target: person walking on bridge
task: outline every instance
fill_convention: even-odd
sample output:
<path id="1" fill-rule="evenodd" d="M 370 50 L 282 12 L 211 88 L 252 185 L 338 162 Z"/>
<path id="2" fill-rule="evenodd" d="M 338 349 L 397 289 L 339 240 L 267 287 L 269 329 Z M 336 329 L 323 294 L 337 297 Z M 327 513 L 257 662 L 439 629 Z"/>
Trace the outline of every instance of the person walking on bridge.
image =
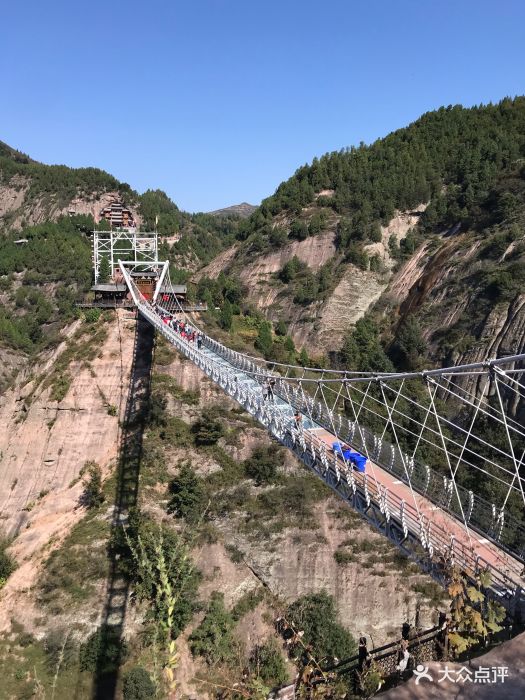
<path id="1" fill-rule="evenodd" d="M 273 403 L 275 402 L 274 390 L 276 382 L 276 381 L 274 377 L 269 377 L 266 382 L 266 398 Z"/>

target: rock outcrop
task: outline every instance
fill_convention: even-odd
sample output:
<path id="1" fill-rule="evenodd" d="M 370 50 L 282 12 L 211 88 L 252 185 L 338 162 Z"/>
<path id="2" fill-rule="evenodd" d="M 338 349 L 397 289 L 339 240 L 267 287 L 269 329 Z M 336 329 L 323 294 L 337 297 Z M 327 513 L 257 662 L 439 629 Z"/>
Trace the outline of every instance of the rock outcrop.
<path id="1" fill-rule="evenodd" d="M 30 186 L 30 180 L 21 176 L 16 176 L 7 184 L 0 185 L 0 224 L 3 220 L 8 220 L 10 229 L 20 229 L 24 226 L 39 224 L 50 220 L 54 221 L 62 216 L 91 215 L 97 223 L 100 219 L 100 211 L 115 201 L 121 198 L 118 192 L 94 192 L 88 195 L 79 195 L 72 198 L 68 203 L 53 194 L 40 195 L 27 201 L 26 196 Z M 137 225 L 142 224 L 142 218 L 132 206 L 134 220 Z"/>

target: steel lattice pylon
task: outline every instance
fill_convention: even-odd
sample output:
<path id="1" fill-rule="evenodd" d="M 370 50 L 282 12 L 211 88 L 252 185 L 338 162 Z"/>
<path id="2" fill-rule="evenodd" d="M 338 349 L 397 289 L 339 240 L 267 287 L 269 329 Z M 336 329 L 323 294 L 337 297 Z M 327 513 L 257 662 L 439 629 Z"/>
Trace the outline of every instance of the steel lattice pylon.
<path id="1" fill-rule="evenodd" d="M 117 230 L 101 231 L 96 230 L 92 232 L 93 242 L 93 261 L 95 284 L 99 283 L 101 261 L 106 257 L 110 266 L 111 277 L 119 267 L 119 261 L 126 261 L 133 264 L 137 270 L 147 271 L 158 265 L 158 236 L 156 232 L 137 232 L 136 230 L 116 229 Z"/>

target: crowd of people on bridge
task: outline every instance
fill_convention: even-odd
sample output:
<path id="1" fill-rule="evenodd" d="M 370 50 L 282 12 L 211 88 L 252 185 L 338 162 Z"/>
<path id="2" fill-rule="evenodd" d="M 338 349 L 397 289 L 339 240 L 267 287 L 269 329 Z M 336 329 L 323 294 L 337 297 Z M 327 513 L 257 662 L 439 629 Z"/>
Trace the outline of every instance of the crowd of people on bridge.
<path id="1" fill-rule="evenodd" d="M 205 337 L 203 333 L 194 328 L 188 323 L 175 317 L 159 307 L 155 304 L 153 304 L 153 309 L 160 317 L 163 322 L 170 328 L 180 335 L 181 337 L 189 342 L 196 343 L 199 350 L 201 349 Z"/>
<path id="2" fill-rule="evenodd" d="M 199 350 L 202 348 L 205 336 L 202 332 L 194 328 L 187 322 L 178 318 L 153 302 L 152 307 L 154 311 L 168 327 L 180 335 L 182 338 L 191 343 L 196 343 Z M 344 443 L 338 442 L 334 442 L 332 446 L 334 453 L 346 461 L 351 463 L 355 469 L 364 473 L 367 458 L 359 453 L 352 451 L 350 447 Z M 263 400 L 270 403 L 275 403 L 275 396 L 276 378 L 273 376 L 267 376 L 262 385 L 262 392 Z M 298 410 L 296 410 L 293 417 L 293 421 L 294 427 L 301 432 L 303 428 L 303 414 Z"/>

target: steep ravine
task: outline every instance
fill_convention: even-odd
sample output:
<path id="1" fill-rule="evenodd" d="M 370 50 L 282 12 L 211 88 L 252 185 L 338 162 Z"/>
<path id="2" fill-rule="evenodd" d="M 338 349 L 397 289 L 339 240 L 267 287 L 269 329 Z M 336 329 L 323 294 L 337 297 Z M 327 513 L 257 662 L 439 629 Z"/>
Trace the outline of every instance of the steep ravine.
<path id="1" fill-rule="evenodd" d="M 90 568 L 83 594 L 76 600 L 67 591 L 55 590 L 52 603 L 41 603 L 41 583 L 50 575 L 44 564 L 51 551 L 60 548 L 74 526 L 87 518 L 85 509 L 78 504 L 83 485 L 76 479 L 86 460 L 98 461 L 107 477 L 112 478 L 119 436 L 118 416 L 108 413 L 108 404 L 119 407 L 121 416 L 127 393 L 135 323 L 127 312 L 105 324 L 107 337 L 96 349 L 96 356 L 89 360 L 72 358 L 68 370 L 74 379 L 61 402 L 50 402 L 49 389 L 35 388 L 24 379 L 5 397 L 0 408 L 0 418 L 9 427 L 2 443 L 2 465 L 6 473 L 1 485 L 4 525 L 16 536 L 11 550 L 20 565 L 0 593 L 0 631 L 8 631 L 13 620 L 41 640 L 55 629 L 73 629 L 76 639 L 84 639 L 101 624 L 105 595 L 105 578 L 93 576 L 93 566 L 104 568 L 106 542 L 99 537 L 111 519 L 112 501 L 108 500 L 86 527 L 96 529 L 95 539 L 68 547 L 75 562 Z M 356 637 L 365 633 L 376 645 L 398 637 L 403 621 L 415 622 L 417 608 L 421 627 L 431 626 L 437 605 L 445 606 L 433 582 L 397 554 L 397 550 L 327 490 L 311 509 L 311 519 L 299 526 L 287 526 L 272 533 L 271 522 L 264 517 L 249 532 L 242 527 L 246 520 L 242 507 L 224 517 L 213 517 L 211 524 L 219 538 L 214 542 L 197 544 L 192 554 L 203 575 L 198 597 L 205 603 L 213 590 L 223 591 L 228 608 L 240 600 L 245 593 L 264 584 L 285 604 L 306 593 L 325 590 L 335 597 L 340 619 Z M 171 352 L 168 364 L 156 364 L 155 371 L 172 377 L 182 392 L 193 392 L 191 400 L 176 393 L 169 397 L 168 411 L 189 424 L 204 408 L 216 403 L 224 409 L 226 428 L 235 433 L 235 439 L 221 438 L 220 447 L 237 462 L 250 456 L 255 446 L 271 443 L 265 431 L 230 409 L 239 408 L 192 363 Z M 248 650 L 273 634 L 270 620 L 276 613 L 263 602 L 241 619 L 236 632 Z M 208 696 L 191 679 L 204 668 L 201 661 L 192 659 L 186 639 L 201 617 L 197 616 L 178 642 L 179 663 L 177 673 L 180 690 L 203 699 Z M 141 478 L 139 497 L 141 507 L 157 520 L 175 524 L 166 514 L 166 486 L 153 480 L 148 467 Z M 169 476 L 177 473 L 180 461 L 190 459 L 202 478 L 221 468 L 211 455 L 199 460 L 190 448 L 170 443 L 165 456 Z M 143 607 L 129 604 L 124 634 L 130 643 L 142 629 Z M 306 470 L 289 451 L 284 451 L 282 469 L 287 478 L 300 479 Z M 68 346 L 35 371 L 50 376 Z M 339 549 L 351 554 L 346 563 L 338 563 L 333 556 Z M 70 328 L 71 338 L 78 338 L 79 328 Z M 257 489 L 246 480 L 246 487 L 257 493 Z M 22 411 L 26 418 L 17 422 Z"/>

